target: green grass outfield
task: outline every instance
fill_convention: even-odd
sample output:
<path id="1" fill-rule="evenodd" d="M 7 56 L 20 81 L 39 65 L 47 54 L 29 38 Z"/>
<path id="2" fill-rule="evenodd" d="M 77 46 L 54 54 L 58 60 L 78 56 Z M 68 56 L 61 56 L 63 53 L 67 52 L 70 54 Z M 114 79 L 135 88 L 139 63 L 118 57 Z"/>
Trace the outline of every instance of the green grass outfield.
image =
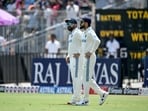
<path id="1" fill-rule="evenodd" d="M 98 95 L 90 95 L 90 102 L 88 106 L 73 106 L 65 104 L 70 100 L 71 96 L 71 94 L 19 94 L 13 93 L 15 94 L 9 93 L 0 93 L 0 111 L 148 111 L 148 96 L 144 96 L 122 95 L 109 95 L 106 102 L 102 105 L 103 106 L 98 105 Z"/>

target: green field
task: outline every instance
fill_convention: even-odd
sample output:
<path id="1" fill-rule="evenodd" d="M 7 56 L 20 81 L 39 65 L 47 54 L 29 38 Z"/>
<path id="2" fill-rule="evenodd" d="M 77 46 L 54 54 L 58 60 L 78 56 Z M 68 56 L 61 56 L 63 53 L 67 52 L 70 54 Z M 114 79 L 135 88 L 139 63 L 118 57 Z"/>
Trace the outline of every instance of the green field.
<path id="1" fill-rule="evenodd" d="M 101 106 L 98 105 L 98 95 L 91 95 L 90 98 L 90 102 L 88 106 L 73 106 L 65 104 L 70 100 L 71 95 L 69 94 L 20 94 L 0 93 L 0 111 L 148 111 L 148 96 L 134 96 L 128 95 L 130 96 L 120 95 L 109 95 L 106 102 Z"/>

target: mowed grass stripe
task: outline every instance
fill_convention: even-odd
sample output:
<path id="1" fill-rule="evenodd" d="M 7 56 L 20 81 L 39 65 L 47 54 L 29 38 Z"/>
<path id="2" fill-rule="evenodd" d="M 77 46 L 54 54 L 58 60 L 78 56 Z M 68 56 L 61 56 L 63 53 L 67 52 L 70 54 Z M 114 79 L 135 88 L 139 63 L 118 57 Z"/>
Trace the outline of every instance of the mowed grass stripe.
<path id="1" fill-rule="evenodd" d="M 97 95 L 90 95 L 90 102 L 88 106 L 71 106 L 66 104 L 70 99 L 72 95 L 70 94 L 19 94 L 13 93 L 15 94 L 9 93 L 0 93 L 0 111 L 147 111 L 148 109 L 148 96 L 140 96 L 134 95 L 136 96 L 130 95 L 109 95 L 106 102 L 101 106 L 98 104 L 99 96 Z"/>

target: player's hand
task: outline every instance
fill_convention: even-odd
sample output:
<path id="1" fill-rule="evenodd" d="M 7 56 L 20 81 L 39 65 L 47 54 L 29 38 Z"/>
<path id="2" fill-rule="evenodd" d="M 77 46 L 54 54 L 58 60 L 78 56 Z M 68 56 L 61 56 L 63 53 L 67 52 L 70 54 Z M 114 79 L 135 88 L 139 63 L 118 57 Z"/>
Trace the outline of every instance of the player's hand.
<path id="1" fill-rule="evenodd" d="M 85 52 L 85 57 L 87 58 L 91 58 L 90 57 L 92 53 L 88 52 L 86 54 Z"/>
<path id="2" fill-rule="evenodd" d="M 78 58 L 80 55 L 80 53 L 77 53 L 73 54 L 73 57 Z"/>
<path id="3" fill-rule="evenodd" d="M 70 59 L 68 55 L 66 58 L 66 62 L 69 63 L 70 63 Z"/>

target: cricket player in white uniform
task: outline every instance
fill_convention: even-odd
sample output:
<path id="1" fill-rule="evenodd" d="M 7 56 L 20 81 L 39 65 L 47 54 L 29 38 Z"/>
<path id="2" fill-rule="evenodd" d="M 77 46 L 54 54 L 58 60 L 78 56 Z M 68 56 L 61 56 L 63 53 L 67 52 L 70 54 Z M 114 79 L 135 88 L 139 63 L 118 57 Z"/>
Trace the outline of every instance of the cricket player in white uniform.
<path id="1" fill-rule="evenodd" d="M 67 104 L 73 105 L 77 102 L 81 100 L 81 90 L 82 82 L 81 78 L 82 72 L 82 61 L 81 61 L 82 59 L 80 53 L 81 53 L 82 39 L 82 32 L 81 30 L 77 28 L 77 21 L 75 19 L 71 19 L 69 20 L 65 20 L 66 24 L 67 24 L 67 28 L 71 33 L 69 34 L 68 43 L 68 56 L 66 58 L 67 63 L 71 64 L 70 65 L 71 74 L 73 87 L 73 95 L 71 101 L 70 100 Z"/>
<path id="2" fill-rule="evenodd" d="M 96 56 L 95 52 L 100 44 L 100 40 L 97 36 L 93 29 L 92 29 L 90 25 L 91 25 L 91 19 L 87 18 L 82 18 L 80 25 L 80 28 L 83 29 L 84 29 L 84 34 L 82 38 L 82 50 L 83 50 L 82 52 L 84 56 L 83 55 L 83 59 L 84 57 L 83 64 L 84 62 L 83 67 L 84 65 L 83 80 L 84 96 L 82 100 L 81 101 L 76 103 L 78 105 L 84 105 L 88 104 L 89 100 L 89 94 L 90 86 L 93 90 L 94 88 L 94 91 L 100 95 L 99 104 L 102 105 L 106 99 L 108 95 L 108 92 L 107 92 L 103 90 L 97 85 L 96 81 L 95 81 L 93 76 L 95 75 L 94 69 L 96 61 Z"/>

